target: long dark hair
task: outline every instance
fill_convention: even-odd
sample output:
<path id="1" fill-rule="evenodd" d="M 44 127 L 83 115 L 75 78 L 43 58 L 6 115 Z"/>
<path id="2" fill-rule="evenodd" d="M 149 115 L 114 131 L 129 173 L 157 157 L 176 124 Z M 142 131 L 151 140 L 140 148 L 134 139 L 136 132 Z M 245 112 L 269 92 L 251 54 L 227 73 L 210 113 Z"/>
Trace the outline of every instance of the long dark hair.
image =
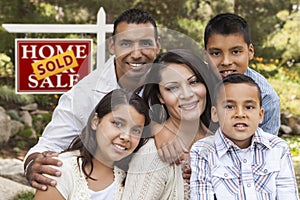
<path id="1" fill-rule="evenodd" d="M 159 55 L 156 59 L 147 76 L 145 82 L 143 97 L 148 104 L 151 108 L 151 116 L 154 121 L 161 123 L 170 117 L 168 111 L 164 105 L 162 105 L 158 97 L 160 94 L 159 88 L 159 84 L 161 81 L 161 70 L 165 68 L 169 64 L 174 63 L 179 64 L 183 64 L 189 67 L 193 72 L 196 75 L 197 79 L 205 85 L 207 91 L 206 96 L 206 106 L 203 113 L 200 117 L 201 122 L 208 128 L 211 127 L 211 131 L 212 130 L 216 129 L 216 125 L 211 120 L 211 112 L 213 89 L 217 83 L 218 79 L 216 75 L 213 71 L 211 67 L 203 62 L 200 58 L 188 50 L 184 49 L 175 49 Z"/>
<path id="2" fill-rule="evenodd" d="M 82 131 L 72 142 L 66 151 L 70 151 L 79 150 L 81 155 L 77 157 L 78 166 L 81 159 L 82 163 L 81 168 L 86 177 L 92 179 L 91 174 L 93 170 L 93 164 L 92 160 L 96 151 L 98 145 L 96 138 L 96 131 L 91 128 L 91 124 L 92 120 L 95 115 L 101 120 L 104 116 L 110 113 L 119 105 L 130 105 L 134 107 L 137 111 L 145 117 L 144 129 L 140 140 L 138 145 L 134 151 L 135 152 L 144 144 L 151 135 L 150 125 L 149 127 L 150 121 L 148 105 L 145 102 L 140 96 L 133 92 L 128 91 L 124 89 L 117 89 L 110 92 L 104 96 L 95 108 L 91 113 L 88 120 L 87 124 Z M 132 154 L 114 163 L 117 166 L 124 170 L 128 170 L 128 164 L 131 158 Z M 91 170 L 88 172 L 84 169 L 89 163 L 91 166 Z"/>

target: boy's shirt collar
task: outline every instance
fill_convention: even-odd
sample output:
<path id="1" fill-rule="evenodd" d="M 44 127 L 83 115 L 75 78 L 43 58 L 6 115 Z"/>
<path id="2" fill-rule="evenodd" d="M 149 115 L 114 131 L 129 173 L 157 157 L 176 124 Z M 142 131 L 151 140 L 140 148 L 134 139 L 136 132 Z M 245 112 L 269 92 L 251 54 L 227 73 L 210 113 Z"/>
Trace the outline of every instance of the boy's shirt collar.
<path id="1" fill-rule="evenodd" d="M 226 137 L 225 137 L 220 128 L 216 131 L 215 136 L 215 142 L 216 152 L 219 158 L 220 158 L 224 155 L 229 151 L 230 151 L 233 149 L 241 149 L 230 140 Z M 271 149 L 272 147 L 272 145 L 267 137 L 262 134 L 263 130 L 260 128 L 258 128 L 253 136 L 251 144 L 249 148 L 254 149 L 255 145 L 258 148 L 266 148 Z"/>

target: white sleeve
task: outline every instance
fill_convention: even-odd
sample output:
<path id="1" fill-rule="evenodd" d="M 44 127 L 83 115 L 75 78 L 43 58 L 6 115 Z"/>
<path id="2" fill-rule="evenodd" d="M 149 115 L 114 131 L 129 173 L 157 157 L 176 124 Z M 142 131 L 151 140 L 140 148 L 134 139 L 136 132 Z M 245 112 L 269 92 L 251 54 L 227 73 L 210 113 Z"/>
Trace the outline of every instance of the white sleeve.
<path id="1" fill-rule="evenodd" d="M 75 111 L 74 107 L 75 103 L 72 97 L 69 93 L 65 93 L 67 94 L 62 95 L 56 108 L 52 116 L 52 119 L 46 127 L 44 131 L 42 136 L 40 137 L 38 142 L 35 146 L 30 149 L 26 156 L 26 157 L 31 154 L 35 152 L 52 151 L 56 152 L 60 152 L 68 147 L 74 137 L 80 133 L 83 127 L 82 119 L 79 114 L 81 113 L 77 110 L 79 112 L 73 112 Z"/>

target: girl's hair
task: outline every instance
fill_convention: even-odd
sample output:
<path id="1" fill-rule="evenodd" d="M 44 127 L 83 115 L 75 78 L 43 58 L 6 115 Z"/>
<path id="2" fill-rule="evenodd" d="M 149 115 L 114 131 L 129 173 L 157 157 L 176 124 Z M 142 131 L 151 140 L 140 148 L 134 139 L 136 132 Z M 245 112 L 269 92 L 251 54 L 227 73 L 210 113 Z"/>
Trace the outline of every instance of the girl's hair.
<path id="1" fill-rule="evenodd" d="M 96 131 L 91 128 L 91 122 L 95 115 L 101 120 L 104 116 L 112 112 L 117 106 L 122 105 L 130 105 L 134 107 L 137 111 L 145 117 L 144 129 L 140 140 L 138 145 L 134 151 L 135 152 L 144 144 L 151 135 L 150 125 L 149 127 L 150 121 L 148 105 L 145 102 L 140 96 L 133 92 L 128 91 L 124 89 L 117 89 L 110 92 L 104 96 L 95 108 L 91 113 L 88 120 L 87 124 L 82 131 L 81 134 L 74 138 L 74 139 L 66 151 L 80 150 L 80 155 L 77 160 L 79 166 L 79 160 L 82 160 L 82 165 L 81 165 L 83 172 L 87 178 L 91 178 L 92 180 L 91 174 L 93 170 L 93 164 L 92 160 L 98 146 L 96 136 Z M 128 164 L 132 156 L 128 156 L 114 163 L 114 164 L 125 171 L 128 169 Z M 88 172 L 84 169 L 89 163 L 91 166 L 91 170 Z"/>
<path id="2" fill-rule="evenodd" d="M 155 121 L 161 123 L 170 117 L 167 108 L 163 105 L 161 103 L 158 97 L 160 94 L 159 88 L 159 84 L 161 81 L 161 70 L 165 68 L 168 65 L 174 63 L 179 64 L 183 64 L 189 67 L 193 72 L 196 75 L 197 79 L 205 85 L 207 91 L 206 98 L 206 106 L 203 113 L 200 117 L 201 122 L 203 122 L 205 126 L 212 130 L 216 129 L 216 124 L 210 121 L 211 115 L 211 107 L 212 103 L 211 101 L 213 93 L 213 87 L 218 83 L 218 79 L 215 73 L 210 66 L 206 64 L 197 56 L 188 50 L 184 49 L 174 49 L 162 54 L 157 57 L 146 78 L 144 88 L 143 97 L 147 103 L 151 106 L 151 118 Z"/>

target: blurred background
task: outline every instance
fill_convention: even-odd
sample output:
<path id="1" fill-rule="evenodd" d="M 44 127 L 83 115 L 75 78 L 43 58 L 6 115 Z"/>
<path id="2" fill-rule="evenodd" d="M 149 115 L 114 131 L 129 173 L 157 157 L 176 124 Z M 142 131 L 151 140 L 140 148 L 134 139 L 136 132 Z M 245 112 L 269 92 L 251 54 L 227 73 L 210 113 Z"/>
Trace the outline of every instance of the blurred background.
<path id="1" fill-rule="evenodd" d="M 296 172 L 298 177 L 300 173 L 299 161 L 300 149 L 300 43 L 300 0 L 168 0 L 154 0 L 150 1 L 140 0 L 78 0 L 74 1 L 64 0 L 0 0 L 0 24 L 16 23 L 21 24 L 96 24 L 98 8 L 103 7 L 106 13 L 106 23 L 111 24 L 118 15 L 126 9 L 136 7 L 149 12 L 156 19 L 159 28 L 167 28 L 186 35 L 203 47 L 203 32 L 208 20 L 219 13 L 228 12 L 239 14 L 247 20 L 250 26 L 252 39 L 255 49 L 255 57 L 250 66 L 265 76 L 275 89 L 281 98 L 282 126 L 280 130 L 280 136 L 289 142 L 295 165 Z M 95 42 L 94 47 L 96 47 L 96 34 L 59 34 L 25 33 L 9 33 L 0 25 L 0 113 L 2 112 L 12 121 L 20 125 L 11 125 L 15 129 L 6 141 L 0 141 L 0 158 L 14 157 L 21 160 L 30 146 L 34 145 L 44 128 L 51 118 L 52 112 L 58 101 L 61 94 L 15 94 L 15 38 L 92 38 Z"/>

